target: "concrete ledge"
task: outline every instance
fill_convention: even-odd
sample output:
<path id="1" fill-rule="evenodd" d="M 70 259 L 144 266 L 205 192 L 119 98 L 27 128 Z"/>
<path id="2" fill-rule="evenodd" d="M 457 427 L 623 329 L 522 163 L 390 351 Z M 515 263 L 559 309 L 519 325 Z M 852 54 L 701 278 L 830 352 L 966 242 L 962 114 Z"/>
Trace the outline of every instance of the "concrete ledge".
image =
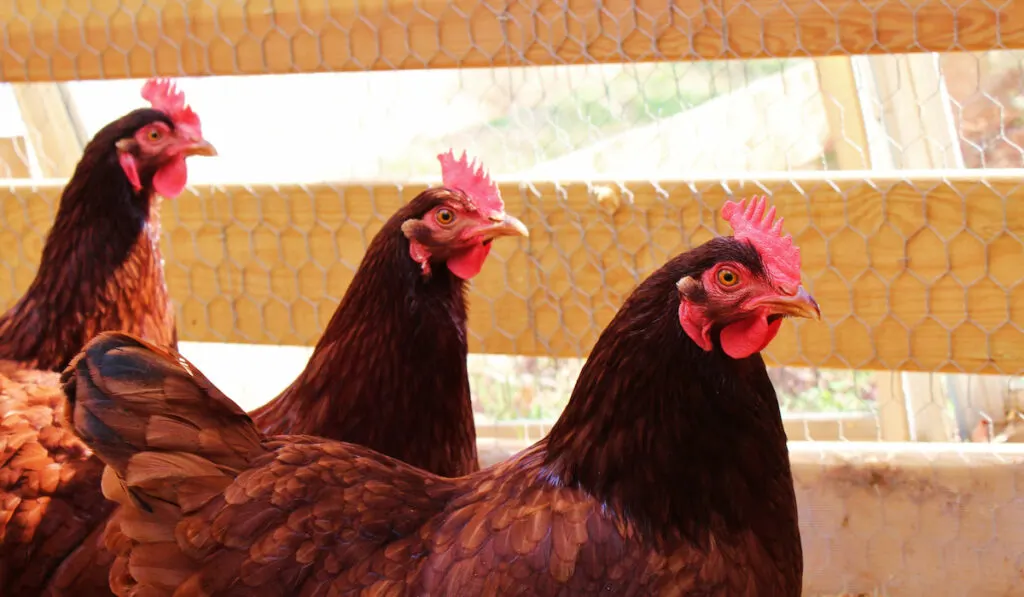
<path id="1" fill-rule="evenodd" d="M 856 442 L 789 442 L 799 505 L 805 557 L 805 596 L 877 594 L 887 597 L 975 597 L 1024 595 L 1024 444 L 947 444 Z M 529 445 L 523 441 L 483 439 L 479 443 L 482 465 L 496 463 Z"/>

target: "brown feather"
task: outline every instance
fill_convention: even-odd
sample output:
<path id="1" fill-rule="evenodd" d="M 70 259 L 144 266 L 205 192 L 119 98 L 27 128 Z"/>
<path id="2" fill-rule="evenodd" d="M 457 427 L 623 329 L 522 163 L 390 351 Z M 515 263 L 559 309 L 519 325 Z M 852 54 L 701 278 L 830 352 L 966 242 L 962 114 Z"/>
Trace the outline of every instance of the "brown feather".
<path id="1" fill-rule="evenodd" d="M 135 111 L 101 129 L 89 143 L 61 197 L 54 223 L 45 242 L 38 272 L 24 295 L 0 320 L 0 516 L 0 584 L 13 594 L 32 596 L 62 590 L 99 596 L 110 594 L 99 568 L 109 565 L 110 557 L 90 552 L 98 547 L 97 530 L 113 507 L 100 493 L 101 464 L 64 426 L 64 397 L 59 390 L 57 374 L 91 337 L 105 330 L 123 330 L 166 347 L 177 348 L 174 312 L 166 287 L 160 249 L 160 200 L 152 191 L 150 166 L 140 163 L 143 189 L 134 191 L 119 164 L 114 144 L 155 120 L 173 125 L 163 113 L 148 109 Z M 74 553 L 75 561 L 63 566 L 62 559 Z"/>
<path id="2" fill-rule="evenodd" d="M 0 586 L 19 595 L 40 595 L 49 582 L 67 585 L 69 577 L 87 577 L 81 567 L 69 567 L 66 572 L 59 568 L 63 560 L 87 541 L 112 509 L 112 505 L 103 498 L 99 484 L 103 466 L 62 422 L 65 399 L 59 388 L 59 376 L 55 373 L 20 368 L 16 363 L 0 362 L 0 441 L 2 445 L 0 477 Z"/>
<path id="3" fill-rule="evenodd" d="M 181 558 L 168 558 L 188 580 L 175 595 L 240 595 L 257 590 L 266 597 L 321 595 L 519 595 L 573 597 L 598 594 L 706 597 L 797 597 L 801 591 L 802 559 L 794 493 L 777 399 L 759 355 L 735 361 L 718 349 L 703 351 L 679 328 L 677 280 L 722 257 L 746 258 L 753 249 L 722 238 L 666 264 L 635 291 L 594 347 L 564 413 L 547 438 L 498 466 L 459 478 L 443 479 L 361 446 L 306 436 L 257 437 L 252 421 L 236 412 L 205 378 L 173 354 L 120 334 L 103 334 L 89 345 L 66 385 L 77 432 L 124 480 L 130 461 L 147 452 L 161 454 L 166 480 L 193 474 L 205 484 L 210 470 L 222 471 L 232 483 L 201 505 L 188 502 L 179 481 L 156 487 L 128 483 L 159 508 L 125 507 L 119 515 L 144 518 L 174 529 Z M 204 466 L 176 457 L 178 446 L 163 448 L 137 439 L 136 424 L 95 405 L 111 403 L 142 422 L 173 412 L 199 429 L 246 438 L 235 451 L 199 448 L 194 455 L 209 462 Z M 130 398 L 104 393 L 105 377 L 125 371 L 160 371 Z M 166 387 L 165 378 L 195 386 L 177 393 L 175 405 L 151 394 L 154 388 Z M 151 540 L 136 534 L 117 556 L 122 560 Z M 119 582 L 133 590 L 146 584 L 137 577 Z"/>
<path id="4" fill-rule="evenodd" d="M 431 209 L 462 194 L 443 188 L 435 188 L 422 192 L 393 214 L 371 241 L 353 279 L 302 374 L 278 396 L 251 414 L 258 427 L 267 434 L 306 434 L 359 444 L 439 475 L 453 477 L 479 470 L 466 357 L 468 353 L 466 318 L 465 283 L 441 264 L 426 278 L 419 264 L 409 257 L 409 242 L 402 230 L 403 223 L 421 218 Z"/>
<path id="5" fill-rule="evenodd" d="M 140 585 L 153 585 L 167 589 L 173 589 L 182 583 L 188 576 L 188 559 L 183 555 L 174 542 L 140 542 L 133 546 L 129 560 L 129 572 Z"/>

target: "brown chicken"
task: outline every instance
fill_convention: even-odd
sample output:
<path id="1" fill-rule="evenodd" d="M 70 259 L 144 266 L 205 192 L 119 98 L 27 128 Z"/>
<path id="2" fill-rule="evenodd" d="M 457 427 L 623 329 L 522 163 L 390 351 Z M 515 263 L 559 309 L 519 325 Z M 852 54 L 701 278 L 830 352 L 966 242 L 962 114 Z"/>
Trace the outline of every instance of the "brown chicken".
<path id="1" fill-rule="evenodd" d="M 114 505 L 105 500 L 99 488 L 102 465 L 63 423 L 64 396 L 59 387 L 59 372 L 98 331 L 123 330 L 174 349 L 177 339 L 173 309 L 167 294 L 159 245 L 160 228 L 157 193 L 172 198 L 182 191 L 187 181 L 186 157 L 194 155 L 216 155 L 212 146 L 202 138 L 200 122 L 169 81 L 150 80 L 141 93 L 153 107 L 136 110 L 105 126 L 89 143 L 60 199 L 55 221 L 45 243 L 38 272 L 24 296 L 0 320 L 0 584 L 0 593 L 22 597 L 39 594 L 48 583 L 53 588 L 82 573 L 90 576 L 93 564 L 84 561 L 55 573 L 57 567 L 101 525 Z"/>
<path id="2" fill-rule="evenodd" d="M 467 366 L 466 282 L 480 272 L 494 239 L 502 236 L 529 235 L 524 224 L 506 213 L 498 189 L 481 167 L 467 161 L 465 153 L 457 160 L 451 151 L 441 155 L 443 187 L 426 190 L 392 216 L 372 240 L 353 280 L 303 372 L 282 394 L 250 415 L 266 434 L 307 434 L 358 444 L 442 476 L 461 476 L 479 469 Z"/>
<path id="3" fill-rule="evenodd" d="M 564 412 L 547 438 L 506 462 L 458 479 L 441 478 L 355 445 L 305 436 L 263 437 L 247 416 L 187 361 L 123 334 L 107 333 L 94 340 L 64 374 L 73 427 L 108 465 L 103 491 L 124 506 L 118 513 L 122 529 L 112 587 L 121 596 L 437 595 L 442 596 L 546 595 L 800 596 L 802 556 L 793 483 L 778 402 L 759 353 L 776 334 L 785 316 L 820 317 L 817 304 L 800 286 L 800 254 L 760 199 L 748 205 L 728 203 L 722 211 L 736 232 L 679 255 L 640 284 L 598 340 Z"/>

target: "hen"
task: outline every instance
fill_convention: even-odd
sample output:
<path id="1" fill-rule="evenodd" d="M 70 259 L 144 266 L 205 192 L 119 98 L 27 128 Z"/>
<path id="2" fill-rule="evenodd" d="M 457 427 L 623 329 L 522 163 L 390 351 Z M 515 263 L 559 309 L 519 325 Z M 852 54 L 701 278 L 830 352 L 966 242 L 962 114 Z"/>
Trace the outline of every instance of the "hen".
<path id="1" fill-rule="evenodd" d="M 760 198 L 747 205 L 728 202 L 722 211 L 736 232 L 676 257 L 640 284 L 599 338 L 565 410 L 547 438 L 502 464 L 456 479 L 440 478 L 359 446 L 307 436 L 263 437 L 245 414 L 184 359 L 123 334 L 107 333 L 93 340 L 64 374 L 73 427 L 107 464 L 103 490 L 120 504 L 121 539 L 113 588 L 119 596 L 352 595 L 580 595 L 797 596 L 801 593 L 802 555 L 788 451 L 777 399 L 759 352 L 778 332 L 783 316 L 820 317 L 817 304 L 800 286 L 800 253 Z"/>
<path id="2" fill-rule="evenodd" d="M 440 155 L 443 187 L 426 190 L 394 214 L 374 237 L 346 293 L 302 374 L 282 394 L 250 415 L 266 434 L 308 434 L 358 444 L 444 477 L 462 476 L 479 469 L 467 367 L 466 282 L 480 271 L 496 237 L 529 234 L 524 224 L 506 213 L 498 188 L 479 166 L 467 161 L 465 153 L 457 160 L 451 151 Z"/>
<path id="3" fill-rule="evenodd" d="M 100 331 L 125 330 L 162 346 L 177 348 L 177 339 L 173 308 L 167 293 L 158 243 L 160 230 L 157 193 L 170 198 L 182 192 L 187 180 L 186 157 L 194 155 L 217 155 L 213 147 L 203 139 L 199 119 L 185 104 L 184 96 L 165 80 L 149 80 L 141 92 L 153 107 L 134 111 L 102 128 L 89 143 L 60 199 L 55 221 L 44 245 L 38 273 L 23 297 L 0 320 L 0 586 L 5 594 L 23 596 L 38 594 L 49 581 L 60 585 L 73 576 L 92 573 L 88 562 L 55 575 L 56 567 L 97 529 L 113 508 L 99 490 L 102 465 L 63 423 L 64 398 L 57 373 Z"/>

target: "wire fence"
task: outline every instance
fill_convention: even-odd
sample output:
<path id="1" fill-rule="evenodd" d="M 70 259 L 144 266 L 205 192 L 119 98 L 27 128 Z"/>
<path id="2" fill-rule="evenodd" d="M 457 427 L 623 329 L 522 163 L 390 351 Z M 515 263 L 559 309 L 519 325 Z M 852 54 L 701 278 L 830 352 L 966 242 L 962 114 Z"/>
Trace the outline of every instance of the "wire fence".
<path id="1" fill-rule="evenodd" d="M 180 81 L 223 157 L 194 161 L 190 175 L 199 192 L 165 204 L 164 230 L 168 277 L 188 340 L 312 345 L 347 285 L 369 238 L 397 205 L 414 195 L 407 181 L 436 178 L 435 153 L 448 146 L 469 148 L 501 179 L 584 181 L 505 187 L 506 201 L 534 230 L 532 239 L 498 250 L 474 287 L 471 328 L 479 350 L 530 356 L 476 357 L 472 375 L 481 427 L 498 436 L 537 437 L 559 413 L 590 345 L 633 285 L 672 254 L 707 239 L 720 229 L 712 216 L 719 200 L 763 189 L 774 192 L 805 255 L 805 275 L 824 307 L 828 327 L 781 338 L 766 354 L 783 367 L 772 370 L 793 438 L 1002 441 L 1016 432 L 1019 362 L 1013 357 L 1020 332 L 1015 291 L 1022 255 L 1013 176 L 994 169 L 1023 167 L 1024 52 L 976 53 L 627 64 L 190 79 Z M 107 122 L 138 105 L 138 80 L 10 85 L 0 91 L 7 153 L 0 162 L 0 171 L 18 179 L 65 177 L 77 159 L 76 147 Z M 31 278 L 58 194 L 20 187 L 4 196 L 0 296 L 9 305 Z M 302 366 L 301 357 L 280 382 L 236 382 L 241 401 L 259 403 Z M 999 183 L 920 178 L 919 168 L 945 168 L 946 174 L 981 169 Z M 1001 373 L 1007 377 L 871 373 L 864 368 Z M 893 399 L 904 406 L 893 428 L 881 416 Z M 210 358 L 214 376 L 223 367 L 225 384 L 234 359 Z M 399 183 L 304 183 L 308 181 L 390 179 Z M 55 105 L 65 108 L 64 118 L 51 118 Z M 229 180 L 250 186 L 205 186 Z"/>
<path id="2" fill-rule="evenodd" d="M 727 1 L 665 0 L 567 0 L 452 0 L 291 2 L 219 0 L 20 0 L 0 6 L 0 22 L 5 23 L 0 78 L 7 81 L 59 81 L 158 75 L 184 76 L 411 69 L 462 68 L 717 59 L 992 50 L 1024 47 L 1024 18 L 1011 2 L 878 2 L 870 0 L 850 4 L 842 0 L 731 0 Z"/>
<path id="3" fill-rule="evenodd" d="M 88 138 L 109 121 L 140 105 L 138 76 L 176 75 L 221 157 L 190 162 L 191 191 L 163 205 L 163 251 L 186 354 L 244 408 L 254 408 L 293 380 L 349 283 L 369 240 L 393 210 L 438 176 L 435 155 L 451 146 L 478 155 L 500 181 L 508 210 L 530 226 L 530 239 L 497 242 L 487 265 L 471 285 L 470 372 L 479 434 L 500 449 L 480 452 L 487 464 L 542 436 L 561 411 L 589 348 L 633 286 L 668 257 L 726 230 L 714 215 L 724 199 L 770 192 L 803 252 L 805 281 L 822 306 L 823 323 L 788 323 L 766 352 L 790 439 L 799 440 L 792 452 L 801 511 L 809 595 L 1015 595 L 1024 563 L 1018 533 L 1024 505 L 1018 491 L 1024 434 L 1024 205 L 1017 199 L 1024 166 L 1024 12 L 1014 1 L 678 0 L 416 0 L 412 1 L 16 0 L 0 5 L 0 87 L 0 179 L 0 256 L 0 308 L 10 305 L 30 282 L 61 188 Z M 883 442 L 917 440 L 913 453 Z"/>

